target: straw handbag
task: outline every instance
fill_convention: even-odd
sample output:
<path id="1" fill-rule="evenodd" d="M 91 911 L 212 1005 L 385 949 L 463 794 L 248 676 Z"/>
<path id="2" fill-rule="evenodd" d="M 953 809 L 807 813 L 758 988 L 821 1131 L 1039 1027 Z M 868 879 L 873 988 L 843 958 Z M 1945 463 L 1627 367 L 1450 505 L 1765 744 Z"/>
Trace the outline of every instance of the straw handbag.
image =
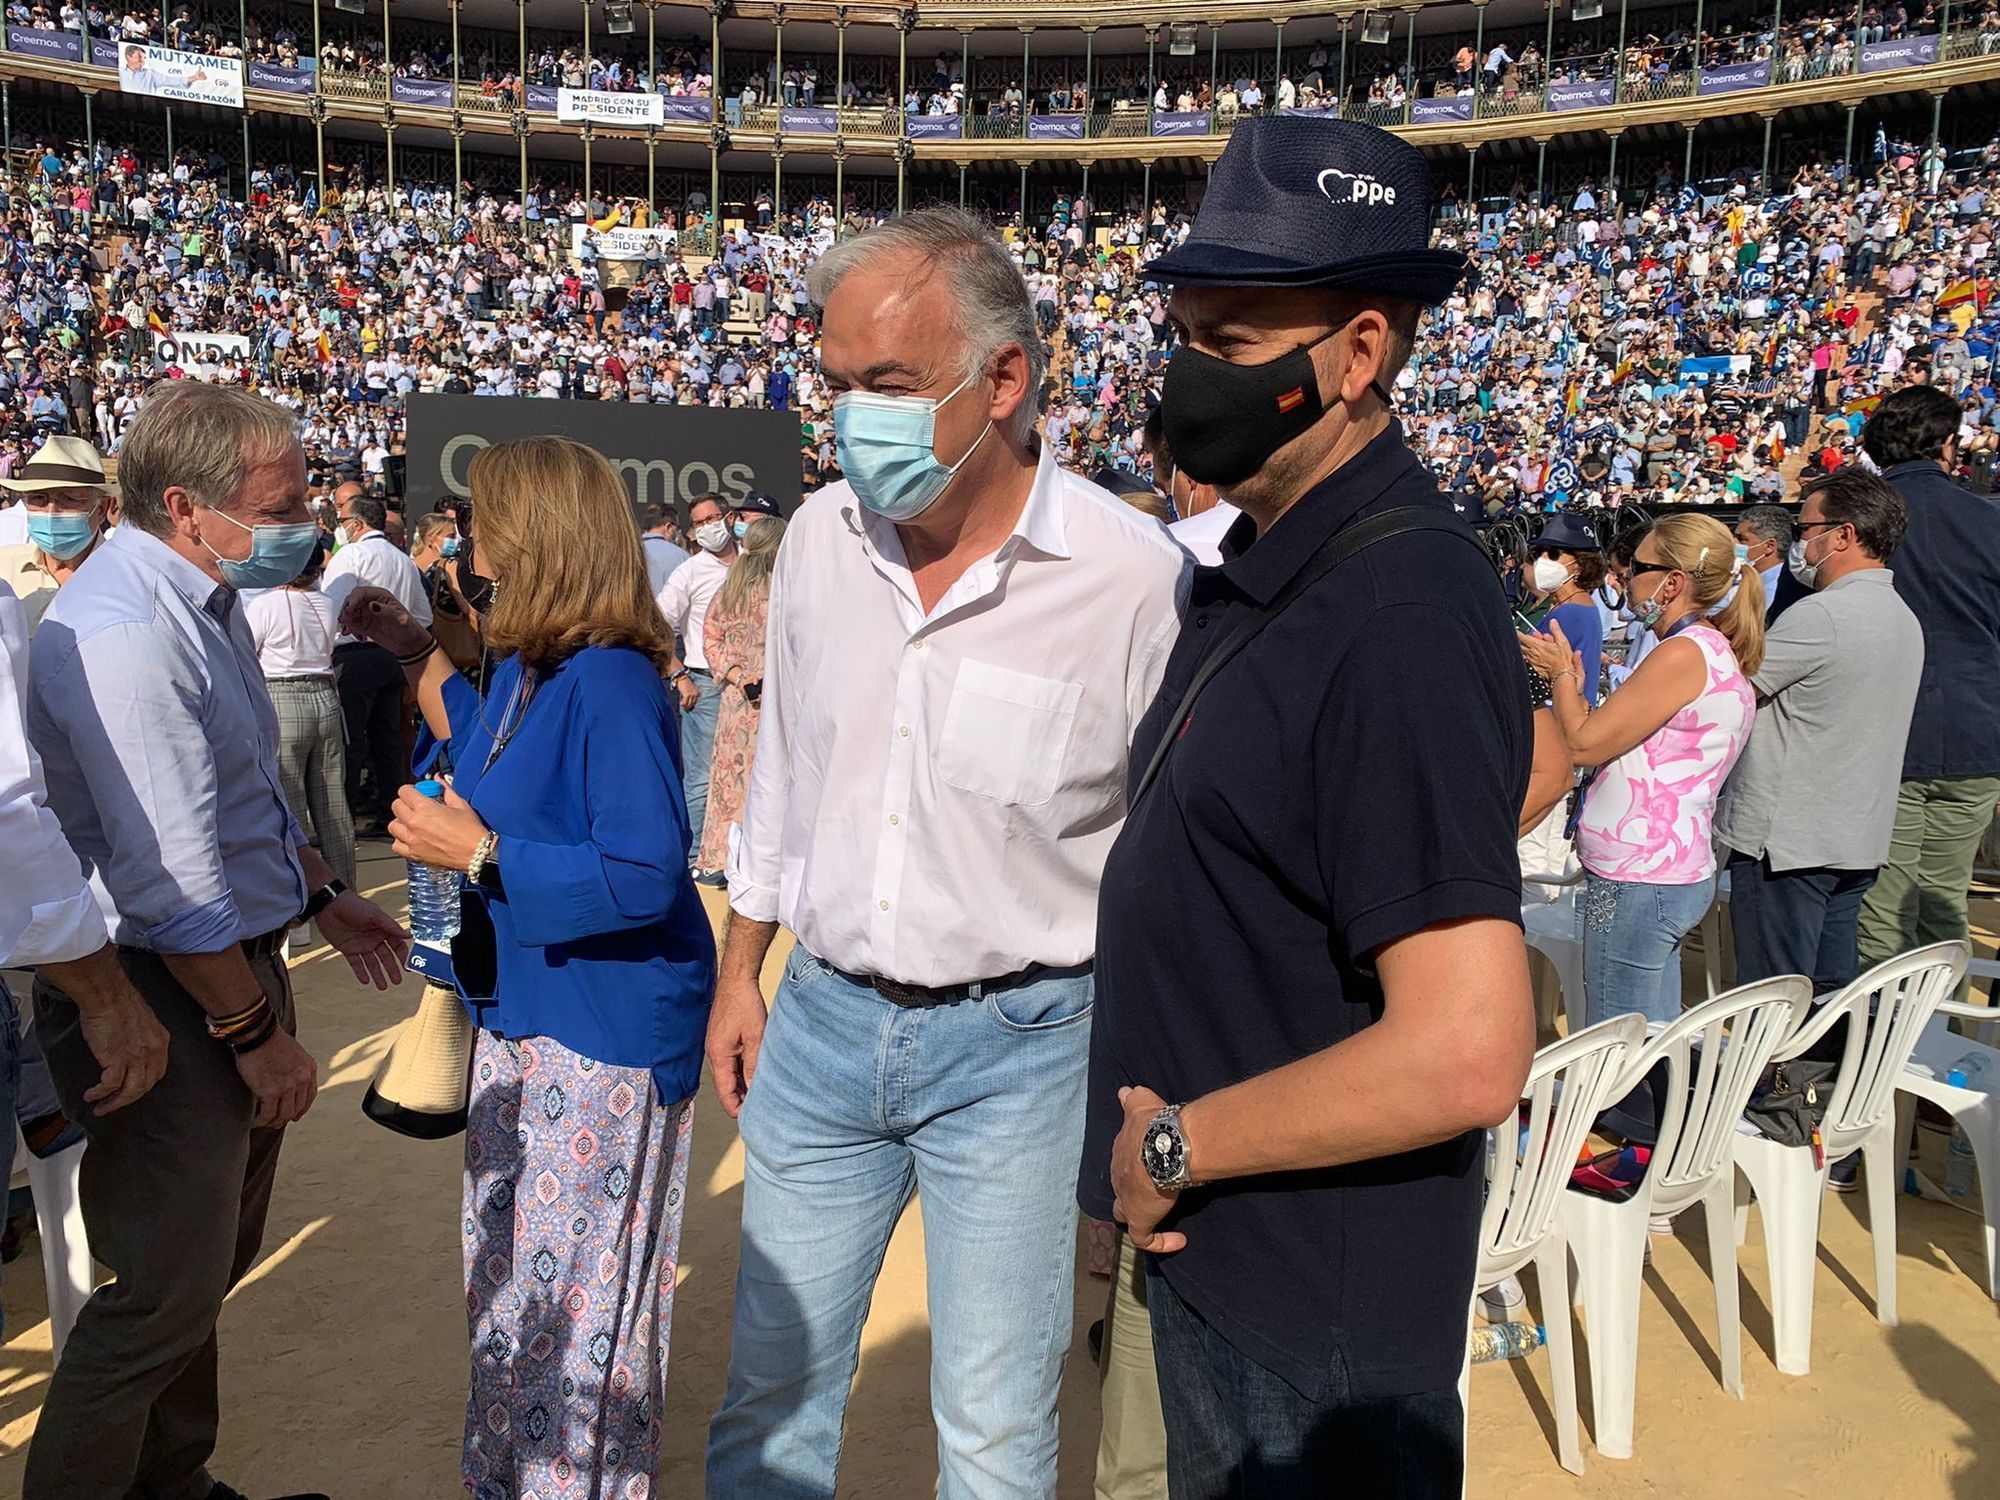
<path id="1" fill-rule="evenodd" d="M 414 1015 L 402 1025 L 363 1097 L 362 1112 L 390 1130 L 419 1139 L 441 1139 L 461 1132 L 466 1128 L 470 1066 L 475 1029 L 460 998 L 452 989 L 429 984 Z"/>

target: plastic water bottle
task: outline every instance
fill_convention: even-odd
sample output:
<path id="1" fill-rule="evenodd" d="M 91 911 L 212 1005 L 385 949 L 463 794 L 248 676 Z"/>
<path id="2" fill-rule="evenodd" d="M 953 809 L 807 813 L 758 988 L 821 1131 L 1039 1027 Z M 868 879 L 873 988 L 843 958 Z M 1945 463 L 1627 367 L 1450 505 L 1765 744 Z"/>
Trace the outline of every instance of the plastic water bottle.
<path id="1" fill-rule="evenodd" d="M 1524 1357 L 1542 1346 L 1546 1342 L 1545 1328 L 1525 1321 L 1508 1321 L 1479 1327 L 1472 1330 L 1469 1343 L 1470 1362 L 1475 1364 Z"/>
<path id="2" fill-rule="evenodd" d="M 461 892 L 464 878 L 460 871 L 409 860 L 407 867 L 408 904 L 412 946 L 408 967 L 439 983 L 451 985 L 450 946 L 459 929 Z M 443 783 L 433 778 L 416 783 L 416 790 L 423 796 L 443 800 Z"/>
<path id="3" fill-rule="evenodd" d="M 1983 1090 L 1985 1086 L 1984 1079 L 1990 1069 L 1992 1054 L 1984 1050 L 1967 1053 L 1951 1065 L 1948 1081 L 1955 1086 L 1978 1090 Z"/>

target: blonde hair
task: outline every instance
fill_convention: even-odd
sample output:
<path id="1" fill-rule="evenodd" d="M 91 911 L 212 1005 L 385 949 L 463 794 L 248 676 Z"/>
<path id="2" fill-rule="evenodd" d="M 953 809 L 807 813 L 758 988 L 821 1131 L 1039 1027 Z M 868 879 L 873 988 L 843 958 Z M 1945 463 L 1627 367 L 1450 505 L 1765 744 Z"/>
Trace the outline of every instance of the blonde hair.
<path id="1" fill-rule="evenodd" d="M 624 485 L 607 460 L 595 450 L 561 437 L 527 437 L 498 442 L 480 451 L 469 467 L 477 552 L 495 565 L 499 583 L 491 608 L 482 614 L 486 642 L 498 651 L 515 651 L 529 667 L 550 667 L 588 646 L 628 647 L 646 654 L 663 673 L 673 658 L 671 638 L 654 598 Z"/>
<path id="2" fill-rule="evenodd" d="M 718 591 L 715 604 L 724 617 L 737 617 L 746 613 L 756 595 L 768 593 L 769 583 L 786 527 L 782 518 L 759 516 L 749 520 L 735 560 L 730 566 L 724 582 Z"/>
<path id="3" fill-rule="evenodd" d="M 1662 561 L 1688 576 L 1694 615 L 1705 616 L 1729 643 L 1740 670 L 1748 677 L 1760 669 L 1764 652 L 1764 620 L 1766 604 L 1761 578 L 1757 570 L 1736 564 L 1734 535 L 1718 521 L 1705 515 L 1671 515 L 1655 521 L 1648 534 Z"/>

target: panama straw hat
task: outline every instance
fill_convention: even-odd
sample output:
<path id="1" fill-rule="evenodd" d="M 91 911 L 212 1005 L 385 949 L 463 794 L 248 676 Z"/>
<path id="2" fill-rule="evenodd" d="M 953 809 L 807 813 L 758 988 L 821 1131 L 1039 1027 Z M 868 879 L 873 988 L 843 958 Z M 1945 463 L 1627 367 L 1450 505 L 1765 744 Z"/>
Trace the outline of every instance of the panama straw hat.
<path id="1" fill-rule="evenodd" d="M 15 493 L 33 493 L 62 488 L 92 488 L 109 492 L 115 487 L 107 482 L 102 459 L 97 449 L 84 439 L 58 435 L 49 437 L 15 476 L 0 481 L 0 486 Z"/>
<path id="2" fill-rule="evenodd" d="M 462 1001 L 453 989 L 428 984 L 416 1012 L 402 1024 L 362 1100 L 363 1114 L 389 1129 L 418 1139 L 440 1139 L 462 1132 L 466 1127 L 474 1028 Z"/>

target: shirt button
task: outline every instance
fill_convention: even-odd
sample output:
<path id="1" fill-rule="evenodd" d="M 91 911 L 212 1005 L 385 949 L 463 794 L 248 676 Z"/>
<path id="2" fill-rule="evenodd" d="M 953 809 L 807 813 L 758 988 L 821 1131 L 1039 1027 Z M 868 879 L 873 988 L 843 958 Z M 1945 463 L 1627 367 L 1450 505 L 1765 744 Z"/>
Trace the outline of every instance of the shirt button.
<path id="1" fill-rule="evenodd" d="M 1197 629 L 1205 629 L 1209 621 L 1209 615 L 1205 612 L 1197 615 L 1195 622 Z"/>
<path id="2" fill-rule="evenodd" d="M 890 904 L 886 899 L 878 900 L 878 909 L 885 912 L 890 909 Z"/>
<path id="3" fill-rule="evenodd" d="M 910 726 L 906 725 L 901 725 L 898 730 L 899 736 L 907 738 L 911 734 Z"/>
<path id="4" fill-rule="evenodd" d="M 920 650 L 924 648 L 925 642 L 921 637 L 911 643 L 911 650 Z"/>
<path id="5" fill-rule="evenodd" d="M 893 813 L 889 815 L 888 821 L 891 826 L 898 826 L 900 823 L 900 816 Z"/>

